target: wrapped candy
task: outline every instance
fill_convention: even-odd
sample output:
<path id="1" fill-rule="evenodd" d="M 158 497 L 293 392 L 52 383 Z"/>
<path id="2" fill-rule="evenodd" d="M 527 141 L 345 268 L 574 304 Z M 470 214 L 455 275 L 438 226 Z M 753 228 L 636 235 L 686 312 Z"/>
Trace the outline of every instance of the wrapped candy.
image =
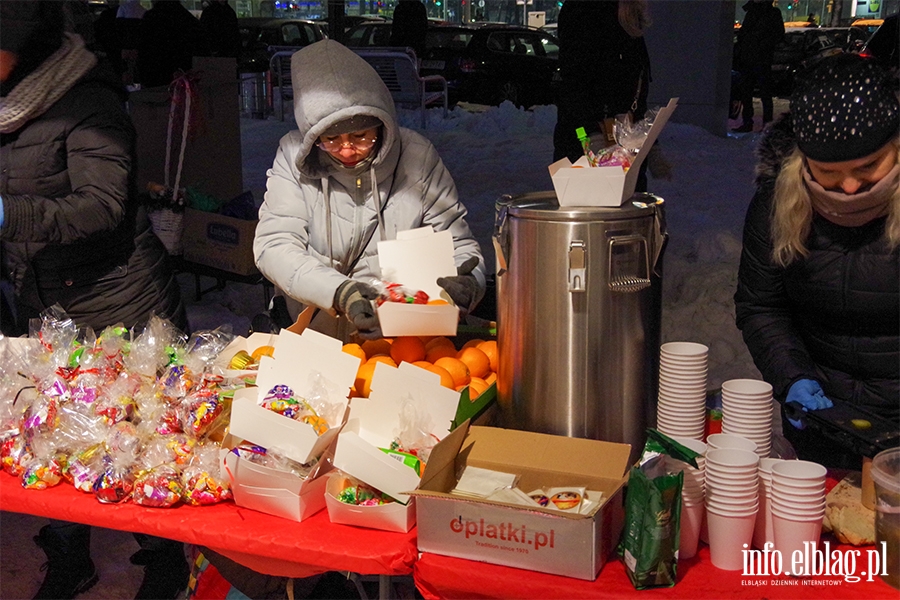
<path id="1" fill-rule="evenodd" d="M 42 490 L 59 484 L 62 479 L 63 468 L 61 465 L 58 457 L 41 458 L 35 457 L 22 466 L 22 472 L 21 476 L 22 486 L 27 489 L 35 489 Z"/>
<path id="2" fill-rule="evenodd" d="M 219 398 L 217 390 L 209 388 L 203 388 L 193 392 L 185 399 L 180 407 L 181 425 L 184 432 L 196 439 L 203 437 L 215 428 L 225 414 L 225 407 Z"/>
<path id="3" fill-rule="evenodd" d="M 133 502 L 138 505 L 161 508 L 173 506 L 180 501 L 183 489 L 180 471 L 174 463 L 158 465 L 146 471 L 139 472 L 135 477 L 132 498 Z"/>
<path id="4" fill-rule="evenodd" d="M 375 301 L 379 306 L 385 302 L 393 302 L 411 304 L 427 304 L 430 298 L 428 294 L 421 290 L 414 290 L 397 283 L 375 280 L 374 279 L 373 286 L 379 293 L 379 298 Z"/>
<path id="5" fill-rule="evenodd" d="M 134 486 L 134 477 L 130 466 L 123 461 L 114 459 L 109 453 L 102 456 L 102 470 L 92 486 L 96 499 L 102 503 L 119 503 L 130 497 Z"/>
<path id="6" fill-rule="evenodd" d="M 406 453 L 418 458 L 423 463 L 427 463 L 431 450 L 440 440 L 431 432 L 434 428 L 434 422 L 427 408 L 420 406 L 411 395 L 406 395 L 401 401 L 399 419 L 398 418 L 399 427 L 394 430 L 395 437 L 390 446 L 390 450 Z"/>
<path id="7" fill-rule="evenodd" d="M 250 444 L 242 444 L 235 447 L 230 451 L 244 460 L 275 470 L 291 473 L 303 479 L 316 477 L 319 471 L 326 463 L 316 458 L 305 464 L 287 458 L 273 452 L 269 452 L 266 448 Z"/>
<path id="8" fill-rule="evenodd" d="M 340 474 L 341 482 L 339 486 L 340 490 L 337 497 L 341 502 L 354 505 L 363 506 L 377 506 L 394 502 L 393 498 L 366 484 L 356 479 L 345 474 Z"/>
<path id="9" fill-rule="evenodd" d="M 13 435 L 6 438 L 0 445 L 0 462 L 4 471 L 14 476 L 20 476 L 24 469 L 23 465 L 27 464 L 34 457 L 23 435 Z"/>
<path id="10" fill-rule="evenodd" d="M 226 325 L 213 330 L 202 331 L 192 334 L 186 345 L 186 353 L 184 357 L 184 362 L 192 371 L 201 372 L 209 371 L 217 357 L 234 338 L 230 325 Z"/>
<path id="11" fill-rule="evenodd" d="M 93 493 L 95 483 L 102 473 L 104 469 L 102 445 L 96 444 L 71 455 L 62 476 L 78 490 L 87 493 Z"/>
<path id="12" fill-rule="evenodd" d="M 196 448 L 189 463 L 184 469 L 182 475 L 182 482 L 183 486 L 182 499 L 187 503 L 193 505 L 208 505 L 217 503 L 231 498 L 230 484 L 227 479 L 222 476 L 219 456 L 220 448 L 213 444 L 205 444 Z"/>

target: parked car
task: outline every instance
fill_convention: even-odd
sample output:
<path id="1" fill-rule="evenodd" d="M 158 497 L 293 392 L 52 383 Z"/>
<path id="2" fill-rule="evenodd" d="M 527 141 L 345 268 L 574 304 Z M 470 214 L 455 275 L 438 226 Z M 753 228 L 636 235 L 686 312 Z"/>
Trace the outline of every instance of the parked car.
<path id="1" fill-rule="evenodd" d="M 864 56 L 870 57 L 890 73 L 892 73 L 896 84 L 898 75 L 900 75 L 900 26 L 898 22 L 899 16 L 895 14 L 886 18 L 883 23 L 868 40 L 860 53 Z"/>
<path id="2" fill-rule="evenodd" d="M 838 47 L 847 52 L 851 52 L 858 53 L 862 48 L 870 36 L 864 28 L 856 27 L 822 27 L 817 30 L 823 32 L 830 36 Z"/>
<path id="3" fill-rule="evenodd" d="M 792 91 L 795 75 L 800 71 L 804 69 L 817 59 L 842 52 L 842 48 L 835 42 L 835 38 L 825 29 L 819 28 L 796 28 L 786 30 L 782 41 L 776 46 L 772 69 L 772 83 L 774 95 L 780 97 L 788 97 Z"/>
<path id="4" fill-rule="evenodd" d="M 273 19 L 261 17 L 238 18 L 241 41 L 241 55 L 238 68 L 242 72 L 262 72 L 268 70 L 271 56 L 277 51 L 302 48 L 326 37 L 323 29 L 317 22 L 297 19 Z"/>
<path id="5" fill-rule="evenodd" d="M 383 47 L 389 45 L 392 22 L 387 20 L 368 20 L 355 24 L 346 31 L 344 43 L 347 47 L 354 48 Z"/>
<path id="6" fill-rule="evenodd" d="M 460 100 L 493 105 L 509 100 L 518 106 L 528 106 L 554 103 L 560 79 L 558 63 L 559 44 L 556 37 L 541 30 L 514 26 L 499 26 L 487 25 L 475 29 L 470 40 L 461 55 L 458 65 L 458 87 Z"/>
<path id="7" fill-rule="evenodd" d="M 867 31 L 869 35 L 873 34 L 883 23 L 885 19 L 857 19 L 852 22 L 851 26 L 861 28 Z"/>

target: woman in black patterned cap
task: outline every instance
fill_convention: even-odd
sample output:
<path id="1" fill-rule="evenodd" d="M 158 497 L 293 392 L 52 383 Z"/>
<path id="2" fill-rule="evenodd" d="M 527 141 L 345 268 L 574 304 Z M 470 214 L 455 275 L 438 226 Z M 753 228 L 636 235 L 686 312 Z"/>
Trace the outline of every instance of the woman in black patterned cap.
<path id="1" fill-rule="evenodd" d="M 763 378 L 773 385 L 775 398 L 806 411 L 828 408 L 844 401 L 900 424 L 900 217 L 900 105 L 882 69 L 858 55 L 843 54 L 824 59 L 801 80 L 791 99 L 791 111 L 767 130 L 758 152 L 757 189 L 746 216 L 738 285 L 735 297 L 738 326 Z M 801 456 L 833 466 L 859 467 L 858 457 L 846 456 L 809 430 L 801 431 L 803 420 L 786 418 L 785 434 Z"/>

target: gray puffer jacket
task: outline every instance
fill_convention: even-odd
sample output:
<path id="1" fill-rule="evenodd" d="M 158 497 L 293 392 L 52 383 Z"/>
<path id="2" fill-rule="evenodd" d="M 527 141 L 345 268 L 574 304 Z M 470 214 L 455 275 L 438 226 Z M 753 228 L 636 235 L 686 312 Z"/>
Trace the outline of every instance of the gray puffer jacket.
<path id="1" fill-rule="evenodd" d="M 255 260 L 262 273 L 292 299 L 330 311 L 336 289 L 349 278 L 360 280 L 378 276 L 377 241 L 395 239 L 399 231 L 430 225 L 437 231 L 450 230 L 453 235 L 457 267 L 472 255 L 481 259 L 474 273 L 484 291 L 484 263 L 480 249 L 465 220 L 467 211 L 459 200 L 455 184 L 432 144 L 418 133 L 399 127 L 391 95 L 375 71 L 363 60 L 340 43 L 327 39 L 298 51 L 292 58 L 295 115 L 298 129 L 283 137 L 272 168 L 268 172 L 267 188 L 254 243 Z M 332 161 L 316 146 L 319 137 L 332 125 L 355 115 L 376 116 L 383 124 L 381 139 L 373 160 L 360 169 L 343 169 Z"/>

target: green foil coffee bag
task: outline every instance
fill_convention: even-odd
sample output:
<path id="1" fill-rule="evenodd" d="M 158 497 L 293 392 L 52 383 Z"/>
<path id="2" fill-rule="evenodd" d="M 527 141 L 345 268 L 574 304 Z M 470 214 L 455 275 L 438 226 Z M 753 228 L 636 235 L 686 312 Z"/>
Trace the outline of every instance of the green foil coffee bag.
<path id="1" fill-rule="evenodd" d="M 665 455 L 674 449 L 668 444 L 668 438 L 651 429 L 639 466 L 631 468 L 625 496 L 625 524 L 618 550 L 633 586 L 638 590 L 656 587 L 672 587 L 675 583 L 680 535 L 681 495 L 684 473 L 670 474 L 665 473 Z M 679 459 L 693 462 L 693 456 L 680 455 Z M 673 453 L 679 456 L 679 446 Z"/>

